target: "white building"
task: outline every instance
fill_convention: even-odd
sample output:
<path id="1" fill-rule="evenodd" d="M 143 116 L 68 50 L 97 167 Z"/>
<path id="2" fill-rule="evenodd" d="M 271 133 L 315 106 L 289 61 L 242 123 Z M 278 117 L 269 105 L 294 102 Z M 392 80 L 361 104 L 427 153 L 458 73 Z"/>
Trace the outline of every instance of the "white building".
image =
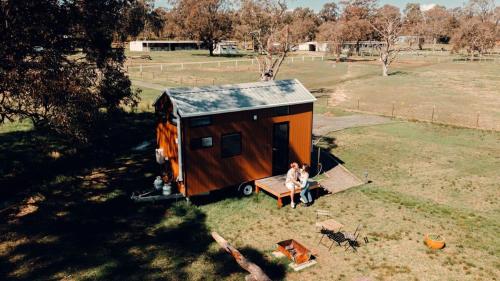
<path id="1" fill-rule="evenodd" d="M 238 42 L 232 41 L 225 41 L 217 43 L 217 44 L 214 50 L 214 54 L 221 55 L 234 55 L 238 54 L 237 43 Z"/>
<path id="2" fill-rule="evenodd" d="M 300 43 L 298 46 L 298 50 L 300 51 L 319 52 L 326 52 L 329 50 L 328 46 L 328 42 L 323 42 L 312 41 L 308 42 Z"/>
<path id="3" fill-rule="evenodd" d="M 187 40 L 166 41 L 160 40 L 144 40 L 142 41 L 130 41 L 129 47 L 130 51 L 140 52 L 161 51 L 189 50 L 193 50 L 200 49 L 201 41 Z"/>

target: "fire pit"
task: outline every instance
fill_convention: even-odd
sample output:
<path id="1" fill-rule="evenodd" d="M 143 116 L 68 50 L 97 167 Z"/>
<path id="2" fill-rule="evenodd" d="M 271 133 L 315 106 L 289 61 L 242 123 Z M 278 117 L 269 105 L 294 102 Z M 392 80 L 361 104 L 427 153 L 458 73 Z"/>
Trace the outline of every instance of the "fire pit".
<path id="1" fill-rule="evenodd" d="M 311 251 L 298 242 L 292 239 L 288 239 L 290 240 L 285 240 L 277 243 L 278 247 L 278 250 L 290 259 L 296 264 L 299 265 L 308 262 L 311 258 Z"/>

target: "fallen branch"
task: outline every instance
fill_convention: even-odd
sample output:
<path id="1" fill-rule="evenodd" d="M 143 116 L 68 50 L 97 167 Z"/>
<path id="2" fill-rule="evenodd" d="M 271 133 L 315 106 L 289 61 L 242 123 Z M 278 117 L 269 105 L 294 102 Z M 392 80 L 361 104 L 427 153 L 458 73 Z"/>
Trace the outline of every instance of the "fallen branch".
<path id="1" fill-rule="evenodd" d="M 238 264 L 244 269 L 250 273 L 250 274 L 246 276 L 245 281 L 272 281 L 264 272 L 260 267 L 248 260 L 235 248 L 227 241 L 216 232 L 212 232 L 211 234 L 215 241 L 227 252 L 233 256 Z"/>

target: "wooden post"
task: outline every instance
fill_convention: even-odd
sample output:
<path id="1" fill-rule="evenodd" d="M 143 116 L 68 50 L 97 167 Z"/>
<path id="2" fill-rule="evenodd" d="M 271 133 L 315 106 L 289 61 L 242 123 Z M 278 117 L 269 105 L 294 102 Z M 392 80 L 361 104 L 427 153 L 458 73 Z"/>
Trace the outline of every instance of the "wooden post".
<path id="1" fill-rule="evenodd" d="M 213 78 L 212 85 L 215 85 L 215 78 Z"/>
<path id="2" fill-rule="evenodd" d="M 244 280 L 251 281 L 271 281 L 271 280 L 260 267 L 248 260 L 235 248 L 227 241 L 216 232 L 212 232 L 211 234 L 214 240 L 227 252 L 233 256 L 238 264 L 244 269 L 250 273 Z"/>
<path id="3" fill-rule="evenodd" d="M 392 112 L 391 115 L 393 119 L 394 117 L 395 104 L 393 101 L 392 104 Z"/>
<path id="4" fill-rule="evenodd" d="M 431 118 L 431 122 L 432 124 L 434 120 L 435 108 L 435 104 L 433 107 Z"/>
<path id="5" fill-rule="evenodd" d="M 360 101 L 358 97 L 357 102 L 357 110 L 361 109 L 360 108 Z"/>
<path id="6" fill-rule="evenodd" d="M 476 128 L 480 127 L 479 126 L 479 121 L 480 113 L 478 110 L 476 118 Z"/>
<path id="7" fill-rule="evenodd" d="M 163 72 L 163 65 L 161 63 L 160 67 L 160 71 Z"/>

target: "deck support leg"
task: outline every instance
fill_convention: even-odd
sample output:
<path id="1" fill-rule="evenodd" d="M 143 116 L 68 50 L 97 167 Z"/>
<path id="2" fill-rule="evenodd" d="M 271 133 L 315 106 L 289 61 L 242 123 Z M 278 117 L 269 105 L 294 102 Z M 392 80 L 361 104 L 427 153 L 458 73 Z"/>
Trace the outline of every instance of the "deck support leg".
<path id="1" fill-rule="evenodd" d="M 280 197 L 278 197 L 277 202 L 278 208 L 281 208 L 283 205 L 282 198 Z"/>
<path id="2" fill-rule="evenodd" d="M 256 185 L 255 186 L 255 192 L 256 194 L 260 192 L 260 187 Z"/>

